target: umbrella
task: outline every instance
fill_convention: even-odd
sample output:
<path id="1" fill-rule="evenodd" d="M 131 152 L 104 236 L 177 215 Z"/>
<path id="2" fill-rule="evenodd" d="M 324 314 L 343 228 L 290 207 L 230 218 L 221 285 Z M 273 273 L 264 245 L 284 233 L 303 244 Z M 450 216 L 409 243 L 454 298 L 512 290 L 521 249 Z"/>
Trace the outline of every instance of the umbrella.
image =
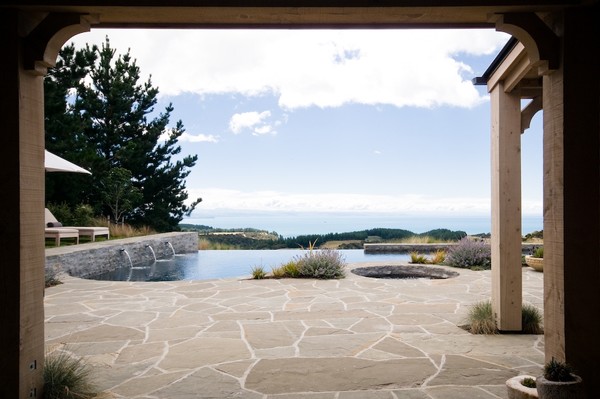
<path id="1" fill-rule="evenodd" d="M 45 150 L 45 170 L 48 172 L 70 172 L 91 174 L 92 173 L 60 157 Z"/>

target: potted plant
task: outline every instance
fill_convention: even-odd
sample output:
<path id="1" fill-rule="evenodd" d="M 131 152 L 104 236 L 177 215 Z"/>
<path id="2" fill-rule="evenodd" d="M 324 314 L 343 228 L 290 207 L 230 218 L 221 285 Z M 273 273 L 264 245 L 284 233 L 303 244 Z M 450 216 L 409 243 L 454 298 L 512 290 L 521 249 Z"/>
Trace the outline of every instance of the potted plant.
<path id="1" fill-rule="evenodd" d="M 564 362 L 557 361 L 553 357 L 544 367 L 543 375 L 536 379 L 536 383 L 539 399 L 585 399 L 585 395 L 582 378 L 575 374 L 571 366 Z"/>
<path id="2" fill-rule="evenodd" d="M 532 376 L 526 375 L 521 375 L 514 377 L 510 378 L 506 383 L 508 394 L 508 399 L 538 399 L 538 393 L 536 387 L 536 378 Z"/>
<path id="3" fill-rule="evenodd" d="M 543 247 L 538 247 L 533 251 L 532 255 L 529 255 L 525 256 L 525 261 L 527 265 L 531 267 L 537 271 L 543 271 Z"/>

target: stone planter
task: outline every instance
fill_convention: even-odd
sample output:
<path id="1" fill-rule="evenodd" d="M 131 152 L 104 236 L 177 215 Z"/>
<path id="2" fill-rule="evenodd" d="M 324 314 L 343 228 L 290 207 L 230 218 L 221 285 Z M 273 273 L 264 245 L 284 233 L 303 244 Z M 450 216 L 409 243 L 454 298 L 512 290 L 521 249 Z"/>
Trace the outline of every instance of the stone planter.
<path id="1" fill-rule="evenodd" d="M 538 258 L 528 255 L 525 256 L 525 261 L 528 266 L 533 268 L 535 270 L 541 272 L 543 271 L 543 258 Z"/>
<path id="2" fill-rule="evenodd" d="M 536 382 L 539 399 L 586 399 L 583 383 L 581 377 L 574 375 L 575 379 L 574 381 L 565 382 L 549 381 L 542 376 L 537 378 Z"/>
<path id="3" fill-rule="evenodd" d="M 529 388 L 521 384 L 525 378 L 531 378 L 535 380 L 537 379 L 533 376 L 525 375 L 520 375 L 509 379 L 506 383 L 508 395 L 508 399 L 538 399 L 538 393 L 536 388 Z"/>

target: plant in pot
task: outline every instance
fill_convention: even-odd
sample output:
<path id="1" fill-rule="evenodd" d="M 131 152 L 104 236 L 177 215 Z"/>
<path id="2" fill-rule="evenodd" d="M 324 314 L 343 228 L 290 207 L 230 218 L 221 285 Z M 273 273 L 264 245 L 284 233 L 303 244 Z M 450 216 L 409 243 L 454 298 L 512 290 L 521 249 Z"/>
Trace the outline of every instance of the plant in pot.
<path id="1" fill-rule="evenodd" d="M 529 255 L 525 256 L 525 261 L 527 265 L 531 267 L 537 271 L 543 271 L 543 247 L 538 247 L 533 251 L 532 255 Z"/>
<path id="2" fill-rule="evenodd" d="M 553 359 L 545 364 L 543 375 L 536 379 L 536 383 L 539 399 L 586 399 L 582 378 L 575 374 L 571 366 L 564 362 Z"/>
<path id="3" fill-rule="evenodd" d="M 528 375 L 520 375 L 515 377 L 510 378 L 506 383 L 508 395 L 508 399 L 538 399 L 538 393 L 536 387 L 536 378 Z"/>

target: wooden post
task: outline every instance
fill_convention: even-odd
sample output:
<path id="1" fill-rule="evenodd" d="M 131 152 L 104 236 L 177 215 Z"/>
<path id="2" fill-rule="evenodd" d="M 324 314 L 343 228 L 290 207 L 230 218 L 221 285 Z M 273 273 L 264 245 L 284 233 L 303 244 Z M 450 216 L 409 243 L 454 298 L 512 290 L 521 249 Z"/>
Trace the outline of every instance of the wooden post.
<path id="1" fill-rule="evenodd" d="M 504 84 L 501 80 L 491 89 L 492 117 L 491 142 L 492 186 L 492 230 L 491 239 L 492 261 L 492 305 L 498 328 L 502 331 L 521 331 L 522 285 L 521 244 L 521 168 L 520 149 L 521 119 L 520 96 L 504 92 Z"/>
<path id="2" fill-rule="evenodd" d="M 544 78 L 544 306 L 545 352 L 547 362 L 553 357 L 569 362 L 583 378 L 588 398 L 600 398 L 600 346 L 595 341 L 600 325 L 600 257 L 598 250 L 600 239 L 600 124 L 599 114 L 600 60 L 590 55 L 600 48 L 600 35 L 598 23 L 600 12 L 597 5 L 589 9 L 566 11 L 564 21 L 556 21 L 557 29 L 562 35 L 562 61 L 560 69 Z"/>
<path id="3" fill-rule="evenodd" d="M 0 357 L 0 374 L 3 382 L 0 386 L 0 398 L 41 398 L 43 387 L 42 373 L 44 358 L 44 318 L 43 314 L 44 270 L 43 210 L 44 188 L 43 78 L 26 72 L 22 64 L 22 49 L 18 26 L 19 16 L 16 11 L 4 10 L 0 15 L 0 25 L 3 39 L 0 44 L 3 60 L 0 64 L 0 74 L 11 78 L 2 80 L 0 110 L 0 119 L 2 123 L 2 156 L 0 160 L 0 177 L 2 197 L 0 236 L 2 247 L 2 264 L 0 268 L 0 341 L 3 345 L 3 353 Z"/>

